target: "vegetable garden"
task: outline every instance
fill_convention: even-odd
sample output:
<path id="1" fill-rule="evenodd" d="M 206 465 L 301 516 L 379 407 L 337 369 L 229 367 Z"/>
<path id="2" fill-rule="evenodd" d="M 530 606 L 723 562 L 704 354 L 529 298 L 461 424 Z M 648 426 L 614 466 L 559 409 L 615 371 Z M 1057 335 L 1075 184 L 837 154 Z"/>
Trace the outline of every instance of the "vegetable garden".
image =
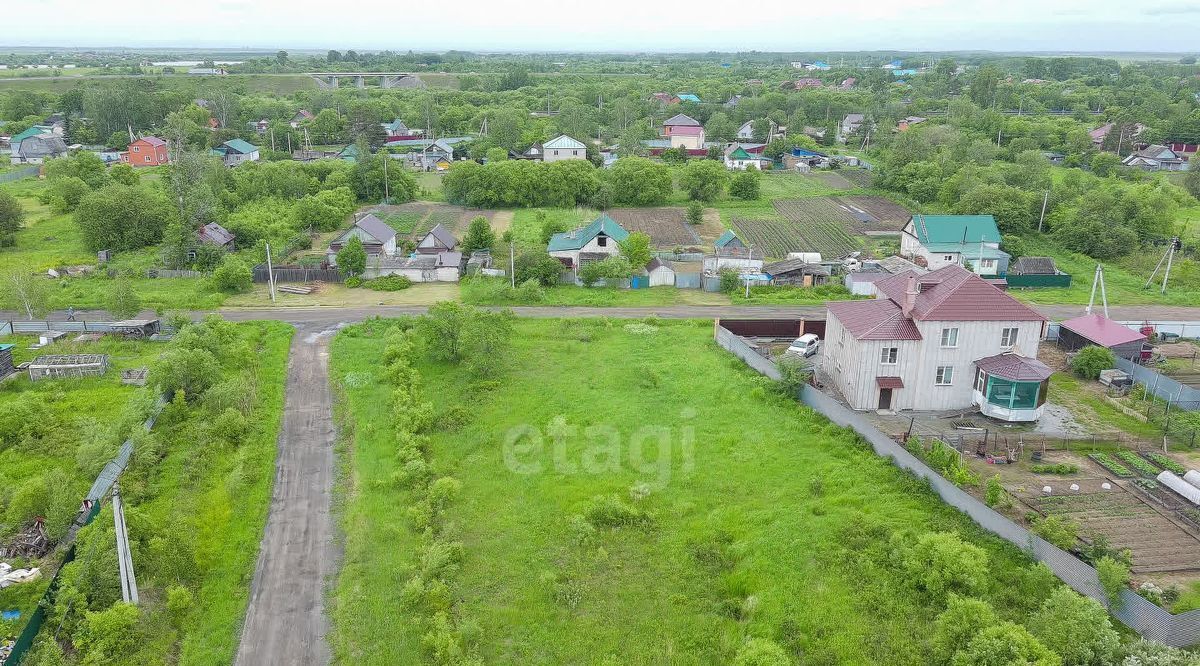
<path id="1" fill-rule="evenodd" d="M 744 240 L 763 251 L 768 257 L 784 258 L 790 252 L 820 252 L 822 256 L 836 258 L 843 257 L 859 248 L 859 244 L 845 230 L 840 222 L 817 222 L 802 224 L 787 220 L 740 218 L 735 216 L 731 222 Z"/>

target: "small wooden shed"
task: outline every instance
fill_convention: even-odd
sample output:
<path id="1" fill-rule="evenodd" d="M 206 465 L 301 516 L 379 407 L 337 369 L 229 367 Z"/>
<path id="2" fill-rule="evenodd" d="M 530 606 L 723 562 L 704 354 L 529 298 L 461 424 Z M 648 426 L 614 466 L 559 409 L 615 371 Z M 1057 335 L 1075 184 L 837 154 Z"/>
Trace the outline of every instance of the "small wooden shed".
<path id="1" fill-rule="evenodd" d="M 675 286 L 675 272 L 674 268 L 670 262 L 656 257 L 649 261 L 645 267 L 648 274 L 650 287 L 661 286 Z"/>
<path id="2" fill-rule="evenodd" d="M 28 365 L 29 376 L 32 381 L 70 377 L 99 376 L 106 372 L 108 364 L 108 356 L 93 354 L 75 354 L 71 355 L 51 355 L 39 356 Z"/>
<path id="3" fill-rule="evenodd" d="M 12 358 L 12 354 L 13 344 L 0 344 L 0 378 L 3 378 L 15 372 L 15 365 Z"/>
<path id="4" fill-rule="evenodd" d="M 132 319 L 113 322 L 111 326 L 114 333 L 122 335 L 126 337 L 143 338 L 152 336 L 159 332 L 161 328 L 161 323 L 159 319 Z"/>

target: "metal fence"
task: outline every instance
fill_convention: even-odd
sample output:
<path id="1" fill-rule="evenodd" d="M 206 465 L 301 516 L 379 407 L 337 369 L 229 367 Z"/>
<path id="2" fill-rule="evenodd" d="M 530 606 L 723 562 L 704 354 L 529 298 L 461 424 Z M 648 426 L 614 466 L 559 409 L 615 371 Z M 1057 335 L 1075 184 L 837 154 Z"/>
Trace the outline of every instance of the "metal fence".
<path id="1" fill-rule="evenodd" d="M 1116 358 L 1117 368 L 1131 375 L 1136 382 L 1145 386 L 1146 390 L 1156 397 L 1176 403 L 1190 404 L 1195 405 L 1200 403 L 1200 391 L 1162 374 L 1124 358 Z"/>
<path id="2" fill-rule="evenodd" d="M 685 289 L 700 289 L 702 286 L 702 273 L 683 273 L 677 272 L 675 275 L 675 287 Z"/>
<path id="3" fill-rule="evenodd" d="M 686 262 L 698 262 L 703 261 L 705 254 L 701 252 L 687 252 L 679 253 L 671 251 L 652 251 L 652 255 L 657 258 L 671 261 Z"/>
<path id="4" fill-rule="evenodd" d="M 29 177 L 37 176 L 40 170 L 40 166 L 31 166 L 26 168 L 5 173 L 0 174 L 0 183 L 4 183 L 11 182 Z"/>
<path id="5" fill-rule="evenodd" d="M 80 321 L 12 320 L 8 321 L 0 321 L 0 335 L 6 335 L 28 333 L 36 333 L 48 331 L 93 333 L 105 333 L 113 331 L 112 322 Z"/>
<path id="6" fill-rule="evenodd" d="M 148 278 L 204 278 L 210 276 L 210 272 L 199 271 L 183 269 L 173 269 L 158 268 L 154 269 L 149 269 L 146 274 Z"/>
<path id="7" fill-rule="evenodd" d="M 1016 524 L 941 476 L 905 448 L 876 428 L 860 414 L 855 413 L 814 387 L 807 385 L 800 390 L 799 399 L 832 422 L 855 430 L 879 455 L 890 459 L 898 467 L 928 481 L 931 487 L 944 502 L 962 511 L 983 528 L 1024 550 L 1033 559 L 1043 563 L 1071 588 L 1108 606 L 1115 617 L 1144 637 L 1175 647 L 1187 647 L 1200 643 L 1200 609 L 1175 615 L 1125 588 L 1120 592 L 1120 603 L 1115 608 L 1109 604 L 1095 568 Z M 751 367 L 765 375 L 777 378 L 778 372 L 773 363 L 761 357 L 745 342 L 730 332 L 717 326 L 715 336 L 718 344 L 748 363 Z"/>

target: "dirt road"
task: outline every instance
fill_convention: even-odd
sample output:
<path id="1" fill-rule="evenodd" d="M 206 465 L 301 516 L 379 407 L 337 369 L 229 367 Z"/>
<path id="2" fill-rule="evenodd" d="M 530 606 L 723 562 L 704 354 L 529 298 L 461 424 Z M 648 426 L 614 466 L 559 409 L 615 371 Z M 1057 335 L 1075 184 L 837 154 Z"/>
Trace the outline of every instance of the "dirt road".
<path id="1" fill-rule="evenodd" d="M 289 354 L 285 408 L 276 461 L 276 475 L 268 521 L 263 535 L 251 589 L 250 601 L 236 661 L 239 666 L 327 664 L 331 654 L 325 640 L 328 624 L 323 603 L 326 584 L 336 572 L 337 555 L 333 542 L 331 499 L 335 472 L 332 403 L 328 377 L 329 344 L 333 331 L 331 327 L 312 325 L 301 327 L 294 338 Z"/>

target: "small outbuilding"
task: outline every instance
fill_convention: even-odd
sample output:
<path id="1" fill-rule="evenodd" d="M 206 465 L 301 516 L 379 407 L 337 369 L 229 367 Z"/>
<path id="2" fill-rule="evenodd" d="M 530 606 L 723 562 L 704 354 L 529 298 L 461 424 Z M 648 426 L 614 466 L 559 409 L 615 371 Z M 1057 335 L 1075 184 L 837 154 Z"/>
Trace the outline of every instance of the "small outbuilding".
<path id="1" fill-rule="evenodd" d="M 816 264 L 811 264 L 801 259 L 791 259 L 762 266 L 762 272 L 768 275 L 773 285 L 790 285 L 807 287 L 825 284 L 830 275 L 829 268 Z"/>
<path id="2" fill-rule="evenodd" d="M 669 261 L 654 257 L 645 266 L 649 279 L 649 287 L 664 286 L 675 286 L 675 271 L 673 266 Z"/>
<path id="3" fill-rule="evenodd" d="M 1059 330 L 1058 346 L 1068 351 L 1076 351 L 1087 346 L 1098 346 L 1110 349 L 1117 357 L 1129 359 L 1138 359 L 1147 340 L 1146 336 L 1119 323 L 1098 314 L 1089 314 L 1061 322 Z"/>
<path id="4" fill-rule="evenodd" d="M 90 376 L 101 376 L 106 372 L 108 365 L 108 356 L 92 354 L 75 354 L 73 355 L 52 355 L 40 356 L 30 363 L 28 370 L 31 381 L 36 381 L 44 379 L 71 378 Z"/>
<path id="5" fill-rule="evenodd" d="M 1009 286 L 1016 288 L 1058 287 L 1069 287 L 1071 283 L 1071 276 L 1057 269 L 1055 262 L 1052 257 L 1024 256 L 1013 261 L 1010 265 L 1006 278 Z"/>
<path id="6" fill-rule="evenodd" d="M 846 274 L 843 282 L 852 295 L 865 296 L 875 296 L 877 292 L 874 282 L 891 277 L 891 273 L 881 270 L 872 271 L 865 270 L 861 271 L 857 271 Z"/>
<path id="7" fill-rule="evenodd" d="M 161 327 L 161 323 L 159 319 L 130 319 L 113 322 L 111 326 L 113 333 L 126 337 L 135 338 L 148 338 L 160 332 Z"/>
<path id="8" fill-rule="evenodd" d="M 454 252 L 458 246 L 458 240 L 446 227 L 439 223 L 432 228 L 417 244 L 416 251 L 421 254 L 438 254 L 446 252 Z"/>

